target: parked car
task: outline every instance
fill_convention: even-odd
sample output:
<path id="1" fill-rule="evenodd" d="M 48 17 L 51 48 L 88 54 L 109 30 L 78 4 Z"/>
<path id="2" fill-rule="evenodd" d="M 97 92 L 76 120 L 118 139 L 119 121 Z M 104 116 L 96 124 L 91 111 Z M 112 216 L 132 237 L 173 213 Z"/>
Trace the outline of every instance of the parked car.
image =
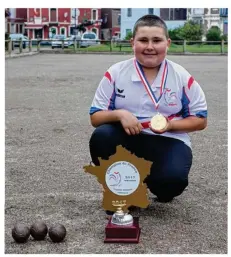
<path id="1" fill-rule="evenodd" d="M 86 47 L 94 45 L 97 45 L 101 43 L 97 40 L 99 40 L 97 36 L 94 32 L 84 32 L 81 37 L 81 39 L 80 46 L 82 47 Z"/>
<path id="2" fill-rule="evenodd" d="M 13 44 L 12 43 L 13 48 L 15 47 L 19 47 L 20 43 L 21 38 L 23 42 L 22 45 L 23 49 L 25 49 L 29 44 L 29 38 L 23 35 L 24 34 L 15 33 L 14 34 L 10 34 L 9 37 L 12 40 Z"/>
<path id="3" fill-rule="evenodd" d="M 69 46 L 74 46 L 74 41 L 77 40 L 75 41 L 80 41 L 81 40 L 81 36 L 77 35 L 72 35 L 68 38 L 67 39 L 69 43 Z"/>
<path id="4" fill-rule="evenodd" d="M 62 47 L 62 43 L 64 39 L 64 48 L 68 48 L 69 44 L 69 39 L 68 41 L 65 35 L 54 35 L 54 37 L 52 39 L 51 45 L 52 49 L 57 48 L 58 48 Z"/>

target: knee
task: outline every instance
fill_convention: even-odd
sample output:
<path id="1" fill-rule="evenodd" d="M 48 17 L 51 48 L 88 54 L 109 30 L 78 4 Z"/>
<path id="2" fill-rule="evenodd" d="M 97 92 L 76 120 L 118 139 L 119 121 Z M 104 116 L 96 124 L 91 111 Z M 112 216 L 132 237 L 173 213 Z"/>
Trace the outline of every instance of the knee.
<path id="1" fill-rule="evenodd" d="M 107 124 L 103 124 L 95 129 L 92 134 L 90 140 L 90 145 L 95 144 L 101 144 L 105 142 L 108 142 L 108 140 L 111 140 L 114 130 L 113 125 Z"/>
<path id="2" fill-rule="evenodd" d="M 147 178 L 146 182 L 149 189 L 149 190 L 159 198 L 162 199 L 171 199 L 175 197 L 176 196 L 178 196 L 183 193 L 183 192 L 188 185 L 188 178 L 180 177 L 173 177 L 157 179 L 152 180 L 151 177 L 149 178 Z"/>

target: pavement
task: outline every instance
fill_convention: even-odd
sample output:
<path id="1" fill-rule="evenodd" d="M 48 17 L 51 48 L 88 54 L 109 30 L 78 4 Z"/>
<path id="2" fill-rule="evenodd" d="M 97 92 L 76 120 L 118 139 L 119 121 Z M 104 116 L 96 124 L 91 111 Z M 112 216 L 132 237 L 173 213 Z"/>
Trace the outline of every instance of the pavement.
<path id="1" fill-rule="evenodd" d="M 5 60 L 5 223 L 5 254 L 12 254 L 166 254 L 227 254 L 227 205 L 228 201 L 227 152 L 227 56 L 169 56 L 170 59 L 184 66 L 201 85 L 206 95 L 208 106 L 208 128 L 203 131 L 191 133 L 194 158 L 189 178 L 189 185 L 186 191 L 170 203 L 157 203 L 153 195 L 149 194 L 150 202 L 149 208 L 136 211 L 131 215 L 139 217 L 141 231 L 140 244 L 104 244 L 104 231 L 107 223 L 102 205 L 102 191 L 96 177 L 84 172 L 83 166 L 90 164 L 88 144 L 93 129 L 90 124 L 88 113 L 96 88 L 104 73 L 110 65 L 131 57 L 124 55 L 79 55 L 39 54 L 25 58 L 10 58 Z M 57 223 L 63 224 L 67 230 L 67 236 L 63 242 L 54 244 L 48 237 L 43 241 L 34 241 L 31 237 L 26 244 L 16 244 L 11 235 L 11 230 L 16 222 L 21 222 L 29 226 L 38 219 L 43 219 L 49 227 Z"/>

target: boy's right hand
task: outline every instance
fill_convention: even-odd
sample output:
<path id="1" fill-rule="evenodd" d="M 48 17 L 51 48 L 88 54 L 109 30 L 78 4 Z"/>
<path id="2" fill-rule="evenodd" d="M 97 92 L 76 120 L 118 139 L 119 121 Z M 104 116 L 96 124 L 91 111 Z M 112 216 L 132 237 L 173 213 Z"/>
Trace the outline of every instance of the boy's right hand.
<path id="1" fill-rule="evenodd" d="M 142 130 L 143 128 L 141 124 L 138 120 L 133 114 L 126 110 L 119 110 L 119 119 L 121 123 L 121 124 L 128 135 L 134 135 L 139 134 Z"/>

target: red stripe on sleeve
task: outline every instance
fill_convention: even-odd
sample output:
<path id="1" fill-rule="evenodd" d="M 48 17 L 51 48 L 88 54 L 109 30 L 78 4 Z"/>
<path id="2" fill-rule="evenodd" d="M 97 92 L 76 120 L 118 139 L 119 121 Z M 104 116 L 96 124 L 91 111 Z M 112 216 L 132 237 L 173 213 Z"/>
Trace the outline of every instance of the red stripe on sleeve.
<path id="1" fill-rule="evenodd" d="M 192 85 L 194 81 L 194 78 L 191 76 L 188 81 L 188 88 L 189 90 Z"/>
<path id="2" fill-rule="evenodd" d="M 104 76 L 110 81 L 110 84 L 112 80 L 111 77 L 110 73 L 107 71 Z"/>

